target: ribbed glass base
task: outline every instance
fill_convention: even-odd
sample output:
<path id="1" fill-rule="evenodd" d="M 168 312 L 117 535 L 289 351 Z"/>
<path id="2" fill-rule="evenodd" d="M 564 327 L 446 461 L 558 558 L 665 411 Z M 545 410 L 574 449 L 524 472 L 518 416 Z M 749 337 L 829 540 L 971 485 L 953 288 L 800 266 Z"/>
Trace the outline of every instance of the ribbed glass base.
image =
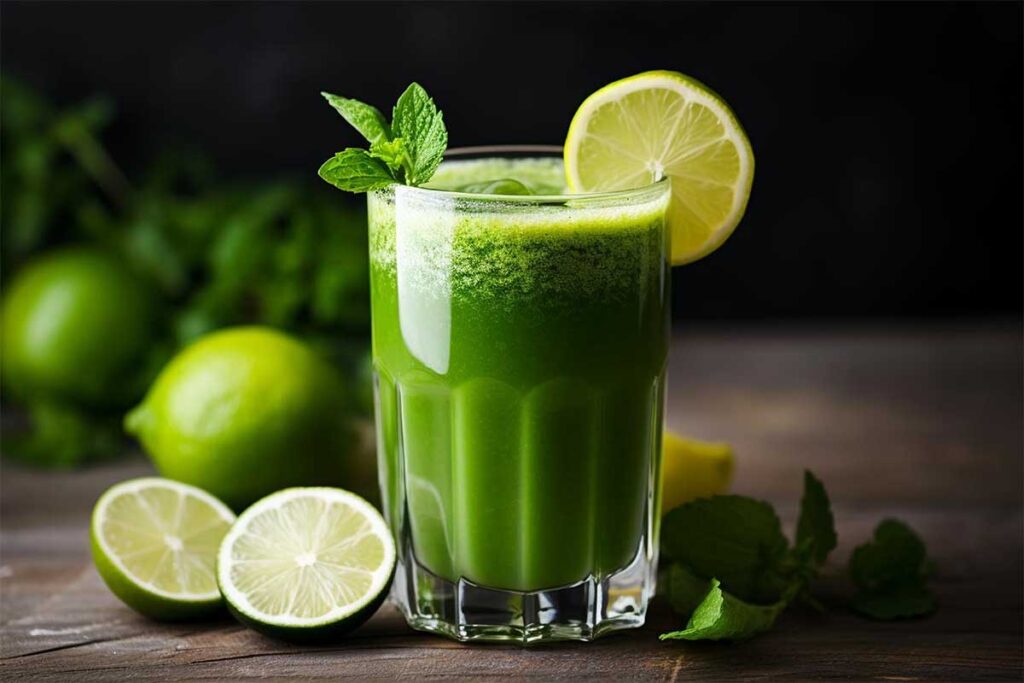
<path id="1" fill-rule="evenodd" d="M 642 548 L 628 567 L 601 579 L 591 577 L 570 586 L 531 592 L 520 592 L 482 587 L 463 579 L 456 583 L 437 576 L 421 566 L 411 552 L 401 553 L 391 596 L 412 628 L 449 637 L 462 642 L 501 642 L 525 645 L 553 641 L 589 641 L 611 632 L 639 627 L 644 624 L 648 600 L 653 596 L 655 573 Z"/>

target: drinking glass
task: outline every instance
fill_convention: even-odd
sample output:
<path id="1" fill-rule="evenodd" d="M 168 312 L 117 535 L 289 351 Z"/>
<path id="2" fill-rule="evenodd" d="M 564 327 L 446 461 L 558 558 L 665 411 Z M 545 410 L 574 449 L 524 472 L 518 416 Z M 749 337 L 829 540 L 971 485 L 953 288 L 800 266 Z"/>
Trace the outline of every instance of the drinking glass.
<path id="1" fill-rule="evenodd" d="M 665 215 L 670 196 L 668 180 L 613 193 L 544 196 L 475 194 L 398 185 L 370 193 L 368 203 L 371 268 L 372 336 L 380 482 L 385 513 L 397 541 L 399 559 L 391 595 L 412 627 L 466 641 L 590 640 L 604 633 L 641 625 L 655 586 L 662 416 L 669 319 L 670 265 Z M 559 155 L 559 148 L 521 147 L 450 151 L 448 159 L 547 157 Z"/>

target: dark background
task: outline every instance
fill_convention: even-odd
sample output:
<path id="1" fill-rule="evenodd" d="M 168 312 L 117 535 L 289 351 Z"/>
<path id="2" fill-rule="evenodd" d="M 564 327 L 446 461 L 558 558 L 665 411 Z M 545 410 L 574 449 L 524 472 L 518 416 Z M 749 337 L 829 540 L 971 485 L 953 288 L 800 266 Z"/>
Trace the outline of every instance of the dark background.
<path id="1" fill-rule="evenodd" d="M 453 146 L 487 143 L 560 143 L 575 109 L 588 93 L 617 78 L 651 68 L 677 69 L 707 82 L 730 102 L 752 139 L 758 168 L 748 214 L 734 237 L 714 256 L 675 272 L 677 318 L 735 318 L 1019 316 L 1022 305 L 1022 12 L 1021 3 L 792 4 L 502 3 L 32 3 L 4 2 L 0 10 L 3 71 L 26 81 L 61 104 L 100 91 L 119 104 L 119 116 L 106 138 L 116 156 L 131 173 L 167 145 L 196 144 L 212 154 L 224 175 L 314 174 L 319 162 L 357 139 L 317 93 L 324 88 L 388 108 L 409 80 L 421 82 L 444 110 Z"/>

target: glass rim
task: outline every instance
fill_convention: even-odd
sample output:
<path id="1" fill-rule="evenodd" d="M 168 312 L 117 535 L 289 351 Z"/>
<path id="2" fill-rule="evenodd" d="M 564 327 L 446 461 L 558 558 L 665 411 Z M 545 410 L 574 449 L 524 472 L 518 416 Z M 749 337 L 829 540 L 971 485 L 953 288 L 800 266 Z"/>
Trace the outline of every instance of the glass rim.
<path id="1" fill-rule="evenodd" d="M 628 189 L 602 192 L 520 195 L 477 193 L 416 186 L 409 186 L 396 183 L 384 188 L 385 192 L 393 193 L 397 191 L 409 195 L 420 195 L 427 198 L 458 200 L 462 202 L 515 204 L 530 205 L 561 204 L 584 201 L 612 202 L 628 200 L 633 201 L 662 193 L 671 183 L 668 176 L 648 184 Z M 512 157 L 529 158 L 531 154 L 536 157 L 557 156 L 561 158 L 564 147 L 557 145 L 521 144 L 517 145 L 491 145 L 456 147 L 445 151 L 444 160 L 458 160 L 462 158 Z"/>

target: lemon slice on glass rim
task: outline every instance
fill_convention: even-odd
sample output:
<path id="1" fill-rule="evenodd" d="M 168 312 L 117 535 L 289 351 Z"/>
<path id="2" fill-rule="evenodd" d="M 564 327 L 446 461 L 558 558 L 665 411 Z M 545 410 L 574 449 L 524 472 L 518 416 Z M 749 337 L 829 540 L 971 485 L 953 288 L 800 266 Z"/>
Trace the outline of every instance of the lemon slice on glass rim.
<path id="1" fill-rule="evenodd" d="M 571 123 L 563 149 L 567 184 L 573 192 L 605 192 L 639 187 L 669 176 L 673 188 L 668 217 L 672 235 L 671 261 L 674 266 L 693 262 L 714 251 L 732 234 L 746 210 L 754 173 L 754 157 L 748 138 L 728 105 L 715 93 L 692 77 L 670 71 L 649 71 L 611 83 L 589 96 L 578 109 Z"/>

